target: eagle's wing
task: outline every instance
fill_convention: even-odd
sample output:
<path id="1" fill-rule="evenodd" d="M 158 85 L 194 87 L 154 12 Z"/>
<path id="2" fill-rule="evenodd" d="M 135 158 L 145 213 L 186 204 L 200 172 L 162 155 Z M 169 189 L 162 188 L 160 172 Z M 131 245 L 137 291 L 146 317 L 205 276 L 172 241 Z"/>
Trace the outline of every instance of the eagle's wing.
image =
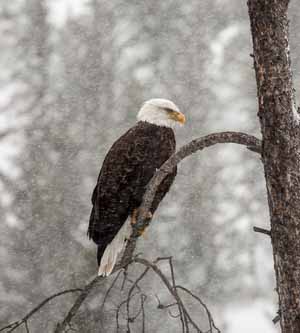
<path id="1" fill-rule="evenodd" d="M 89 223 L 88 234 L 98 245 L 98 252 L 97 256 L 99 262 L 108 244 L 110 244 L 124 224 L 129 214 L 140 205 L 148 183 L 156 171 L 169 157 L 175 151 L 175 138 L 172 130 L 144 124 L 138 124 L 126 133 L 118 140 L 113 145 L 104 160 L 97 184 L 92 195 L 92 202 L 93 206 Z M 176 174 L 176 167 L 172 174 L 168 175 L 159 187 L 150 210 L 153 214 L 164 195 L 168 192 Z M 117 251 L 111 251 L 115 254 Z"/>
<path id="2" fill-rule="evenodd" d="M 138 205 L 138 201 L 143 194 L 143 187 L 147 184 L 148 180 L 152 176 L 155 166 L 151 166 L 153 154 L 153 144 L 145 133 L 141 133 L 141 128 L 134 127 L 117 140 L 111 148 L 106 156 L 101 169 L 97 184 L 93 192 L 92 199 L 93 208 L 91 213 L 88 231 L 88 235 L 98 244 L 103 243 L 104 247 L 112 240 L 127 218 L 133 206 Z"/>

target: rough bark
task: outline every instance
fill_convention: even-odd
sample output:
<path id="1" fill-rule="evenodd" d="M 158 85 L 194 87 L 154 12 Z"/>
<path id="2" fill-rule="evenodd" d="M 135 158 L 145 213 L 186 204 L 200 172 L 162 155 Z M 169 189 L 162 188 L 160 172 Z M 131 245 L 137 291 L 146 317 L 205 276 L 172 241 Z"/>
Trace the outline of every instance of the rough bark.
<path id="1" fill-rule="evenodd" d="M 258 114 L 260 121 L 263 140 L 262 147 L 262 158 L 264 166 L 271 223 L 271 235 L 277 284 L 277 290 L 279 297 L 279 305 L 281 317 L 281 329 L 283 333 L 300 333 L 300 327 L 300 199 L 300 149 L 299 116 L 295 106 L 288 38 L 288 23 L 287 13 L 289 0 L 249 0 L 248 5 L 252 34 L 254 54 L 254 64 L 256 76 L 258 101 L 259 110 Z"/>

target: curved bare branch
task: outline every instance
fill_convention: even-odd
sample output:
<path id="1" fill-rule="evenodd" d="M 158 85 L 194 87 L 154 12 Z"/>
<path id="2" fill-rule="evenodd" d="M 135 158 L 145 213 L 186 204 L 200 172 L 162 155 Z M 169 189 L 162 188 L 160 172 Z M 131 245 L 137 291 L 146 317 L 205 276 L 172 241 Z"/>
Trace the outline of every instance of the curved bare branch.
<path id="1" fill-rule="evenodd" d="M 142 205 L 140 206 L 137 221 L 133 228 L 133 233 L 128 243 L 125 251 L 121 260 L 122 267 L 126 266 L 126 262 L 130 263 L 136 244 L 136 240 L 142 232 L 151 222 L 148 217 L 148 213 L 152 204 L 156 191 L 160 184 L 167 175 L 172 172 L 173 168 L 181 162 L 185 158 L 199 151 L 217 144 L 224 143 L 232 143 L 246 146 L 250 150 L 254 152 L 261 152 L 261 141 L 254 136 L 239 132 L 221 132 L 219 133 L 215 133 L 193 140 L 179 149 L 178 151 L 169 158 L 155 174 L 148 184 L 147 189 L 144 195 Z"/>
<path id="2" fill-rule="evenodd" d="M 219 132 L 195 139 L 182 147 L 165 162 L 162 166 L 155 174 L 149 183 L 141 205 L 136 223 L 133 228 L 133 232 L 131 237 L 127 244 L 125 251 L 121 260 L 115 267 L 114 272 L 127 266 L 132 262 L 133 253 L 135 248 L 137 239 L 141 233 L 151 222 L 148 217 L 148 213 L 158 187 L 163 180 L 173 169 L 177 165 L 185 158 L 199 151 L 217 144 L 224 143 L 232 143 L 246 146 L 249 150 L 256 152 L 260 152 L 261 148 L 261 141 L 254 136 L 239 132 Z M 63 333 L 65 329 L 69 324 L 77 312 L 79 308 L 95 285 L 96 285 L 105 278 L 101 277 L 97 277 L 86 285 L 82 292 L 78 297 L 66 316 L 62 323 L 57 325 L 55 333 Z"/>
<path id="3" fill-rule="evenodd" d="M 56 293 L 50 296 L 45 299 L 38 305 L 34 308 L 21 319 L 11 323 L 6 326 L 1 328 L 0 331 L 1 332 L 3 331 L 12 332 L 20 326 L 25 324 L 26 331 L 29 331 L 28 326 L 28 320 L 36 313 L 45 305 L 50 301 L 55 298 L 68 293 L 81 292 L 83 291 L 83 289 L 77 288 L 75 289 L 71 289 L 65 290 L 61 292 Z"/>

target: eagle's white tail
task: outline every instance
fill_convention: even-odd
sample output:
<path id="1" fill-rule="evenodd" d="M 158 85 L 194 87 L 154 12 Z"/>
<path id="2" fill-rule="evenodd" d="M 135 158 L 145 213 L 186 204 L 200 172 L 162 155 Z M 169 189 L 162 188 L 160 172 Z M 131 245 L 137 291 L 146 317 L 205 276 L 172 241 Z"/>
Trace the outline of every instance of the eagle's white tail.
<path id="1" fill-rule="evenodd" d="M 118 256 L 123 250 L 125 247 L 126 243 L 130 236 L 132 232 L 132 227 L 130 221 L 130 219 L 128 219 L 121 228 L 110 244 L 107 246 L 102 256 L 98 272 L 99 277 L 100 276 L 107 276 L 111 274 L 116 263 Z"/>

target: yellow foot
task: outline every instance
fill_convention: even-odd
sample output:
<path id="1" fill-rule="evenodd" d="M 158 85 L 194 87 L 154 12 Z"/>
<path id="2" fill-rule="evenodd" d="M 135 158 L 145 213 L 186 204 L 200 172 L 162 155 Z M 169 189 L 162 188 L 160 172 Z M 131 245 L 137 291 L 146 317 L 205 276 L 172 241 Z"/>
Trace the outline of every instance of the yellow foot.
<path id="1" fill-rule="evenodd" d="M 136 209 L 134 209 L 131 215 L 131 225 L 132 225 L 136 224 L 137 220 L 137 214 L 138 210 Z"/>
<path id="2" fill-rule="evenodd" d="M 148 238 L 146 232 L 147 227 L 146 227 L 138 233 L 140 234 L 138 235 L 143 236 L 144 239 L 147 239 Z"/>
<path id="3" fill-rule="evenodd" d="M 134 209 L 132 213 L 130 219 L 131 217 L 131 225 L 133 225 L 137 223 L 137 221 L 138 209 Z M 153 216 L 153 215 L 149 210 L 146 215 L 146 219 L 149 220 L 151 220 Z"/>
<path id="4" fill-rule="evenodd" d="M 152 219 L 153 215 L 150 211 L 147 213 L 147 219 L 150 219 L 148 220 Z"/>

